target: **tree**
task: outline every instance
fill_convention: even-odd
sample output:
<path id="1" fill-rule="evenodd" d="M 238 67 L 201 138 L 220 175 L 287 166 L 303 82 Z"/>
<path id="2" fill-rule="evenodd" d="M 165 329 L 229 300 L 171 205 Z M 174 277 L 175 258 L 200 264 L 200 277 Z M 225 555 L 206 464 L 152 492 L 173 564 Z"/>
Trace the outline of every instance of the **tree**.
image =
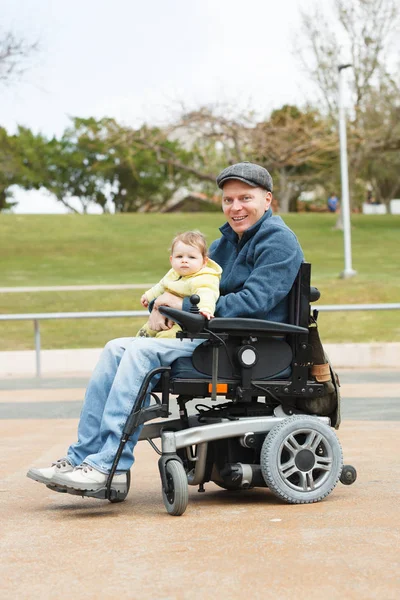
<path id="1" fill-rule="evenodd" d="M 39 49 L 39 45 L 37 41 L 32 43 L 18 37 L 13 32 L 6 32 L 0 36 L 0 83 L 5 84 L 9 84 L 19 78 L 24 72 L 28 66 L 28 59 Z"/>
<path id="2" fill-rule="evenodd" d="M 129 212 L 158 210 L 166 204 L 176 190 L 188 182 L 188 172 L 177 167 L 181 165 L 188 165 L 190 161 L 190 153 L 183 150 L 177 141 L 171 141 L 158 129 L 144 126 L 138 130 L 120 126 L 114 119 L 103 119 L 99 121 L 92 119 L 74 119 L 74 129 L 68 133 L 69 138 L 74 140 L 75 145 L 85 156 L 85 169 L 97 181 L 103 197 L 98 197 L 95 201 L 105 207 L 105 197 L 114 203 L 116 212 Z"/>
<path id="3" fill-rule="evenodd" d="M 16 136 L 7 136 L 6 132 L 0 130 L 0 188 L 2 192 L 3 208 L 11 206 L 4 200 L 12 195 L 10 188 L 14 183 L 26 189 L 44 189 L 55 196 L 69 211 L 86 213 L 90 205 L 94 203 L 100 206 L 104 212 L 109 211 L 113 202 L 116 212 L 152 211 L 162 208 L 177 189 L 185 185 L 190 179 L 190 152 L 184 151 L 177 141 L 170 141 L 155 128 L 142 127 L 139 131 L 121 127 L 115 120 L 106 118 L 100 120 L 75 118 L 60 139 L 54 138 L 49 140 L 39 135 L 35 135 L 28 129 L 20 127 Z M 176 165 L 186 165 L 188 170 L 178 169 Z M 76 200 L 81 204 L 81 210 L 76 209 Z"/>
<path id="4" fill-rule="evenodd" d="M 335 163 L 337 155 L 337 140 L 328 120 L 313 109 L 302 110 L 293 106 L 285 106 L 263 121 L 257 121 L 251 111 L 235 117 L 223 115 L 217 110 L 204 107 L 194 112 L 184 114 L 178 122 L 166 129 L 144 126 L 137 130 L 119 125 L 115 120 L 106 118 L 100 120 L 75 118 L 60 139 L 54 138 L 49 140 L 22 127 L 15 136 L 4 135 L 3 143 L 0 136 L 0 173 L 4 173 L 2 181 L 4 198 L 11 196 L 10 186 L 17 184 L 27 189 L 45 189 L 71 211 L 85 213 L 93 202 L 107 212 L 112 202 L 116 212 L 153 211 L 163 209 L 175 192 L 184 188 L 214 196 L 216 174 L 228 164 L 244 160 L 258 162 L 270 170 L 275 180 L 275 193 L 283 213 L 290 209 L 303 189 L 324 179 Z M 2 151 L 4 165 L 8 164 L 8 170 L 1 168 Z M 81 210 L 76 209 L 76 199 L 81 203 Z"/>
<path id="5" fill-rule="evenodd" d="M 30 43 L 11 32 L 0 33 L 0 85 L 6 85 L 10 84 L 19 78 L 28 67 L 28 60 L 39 48 L 38 42 Z M 10 187 L 14 184 L 21 183 L 24 176 L 24 163 L 18 159 L 17 137 L 8 135 L 5 129 L 0 127 L 0 212 L 9 209 L 17 203 L 12 200 L 12 194 Z"/>
<path id="6" fill-rule="evenodd" d="M 64 135 L 59 141 L 55 138 L 49 140 L 39 134 L 35 136 L 29 128 L 19 127 L 15 135 L 8 136 L 5 130 L 0 130 L 0 191 L 3 200 L 0 206 L 0 210 L 9 208 L 15 204 L 12 200 L 12 186 L 17 185 L 27 190 L 32 189 L 45 189 L 52 194 L 72 212 L 78 212 L 70 203 L 71 197 L 79 195 L 82 205 L 82 209 L 85 213 L 91 201 L 102 200 L 101 195 L 98 189 L 98 181 L 89 170 L 85 169 L 86 156 Z"/>
<path id="7" fill-rule="evenodd" d="M 332 169 L 337 164 L 338 142 L 337 135 L 333 130 L 329 119 L 322 116 L 317 110 L 309 107 L 301 111 L 297 106 L 285 105 L 280 109 L 274 110 L 268 120 L 257 124 L 252 137 L 252 145 L 254 160 L 259 163 L 267 165 L 274 175 L 276 183 L 275 192 L 279 199 L 279 207 L 282 212 L 287 212 L 291 209 L 295 210 L 296 202 L 301 192 L 306 188 L 312 187 L 325 180 Z"/>
<path id="8" fill-rule="evenodd" d="M 398 175 L 400 171 L 400 120 L 400 100 L 398 92 L 399 87 L 393 82 L 389 81 L 371 94 L 371 102 L 364 108 L 363 115 L 364 125 L 362 131 L 359 127 L 352 139 L 353 149 L 352 147 L 353 163 L 364 181 L 368 181 L 372 186 L 377 201 L 382 202 L 388 205 L 391 199 L 396 198 L 400 192 L 400 180 Z"/>
<path id="9" fill-rule="evenodd" d="M 278 200 L 281 212 L 287 212 L 295 203 L 304 186 L 323 178 L 322 170 L 331 169 L 332 162 L 337 155 L 338 142 L 336 134 L 332 130 L 330 120 L 321 116 L 316 109 L 307 108 L 301 111 L 298 107 L 286 105 L 280 109 L 272 112 L 269 118 L 259 121 L 251 110 L 235 116 L 219 107 L 202 107 L 195 111 L 183 114 L 179 122 L 175 124 L 175 130 L 182 130 L 191 144 L 192 152 L 197 158 L 195 165 L 196 174 L 201 175 L 203 180 L 212 181 L 215 187 L 215 175 L 226 165 L 247 160 L 259 163 L 271 171 L 275 181 L 274 193 Z"/>
<path id="10" fill-rule="evenodd" d="M 8 209 L 17 203 L 13 201 L 12 188 L 13 185 L 18 185 L 26 189 L 39 189 L 43 176 L 44 162 L 43 158 L 45 150 L 48 141 L 41 135 L 34 135 L 29 128 L 19 127 L 16 134 L 9 136 L 4 128 L 0 128 L 0 211 Z"/>
<path id="11" fill-rule="evenodd" d="M 297 40 L 295 50 L 302 63 L 304 70 L 316 84 L 326 108 L 335 117 L 337 112 L 338 66 L 339 62 L 351 62 L 352 68 L 349 75 L 354 107 L 356 115 L 365 102 L 369 103 L 369 96 L 379 83 L 388 77 L 388 64 L 392 38 L 398 26 L 399 8 L 397 0 L 332 0 L 333 16 L 328 13 L 327 5 L 317 4 L 313 9 L 301 11 L 302 23 L 302 34 L 299 39 L 308 45 L 302 46 Z"/>
<path id="12" fill-rule="evenodd" d="M 353 67 L 347 71 L 349 80 L 348 86 L 351 94 L 353 105 L 349 120 L 348 132 L 349 169 L 352 203 L 360 203 L 364 200 L 366 184 L 373 180 L 376 194 L 388 203 L 392 191 L 397 189 L 398 173 L 398 162 L 393 154 L 400 148 L 400 130 L 398 124 L 400 88 L 399 73 L 391 63 L 391 54 L 395 45 L 391 44 L 399 24 L 400 9 L 397 0 L 332 0 L 333 16 L 328 15 L 327 4 L 319 5 L 313 10 L 302 12 L 302 35 L 300 39 L 308 44 L 296 49 L 305 70 L 317 86 L 325 111 L 331 116 L 333 121 L 337 119 L 338 63 L 349 62 Z M 385 168 L 378 170 L 373 166 L 383 161 Z"/>
<path id="13" fill-rule="evenodd" d="M 9 188 L 14 182 L 18 167 L 17 162 L 15 159 L 15 150 L 13 140 L 8 135 L 4 128 L 0 128 L 0 212 L 10 208 L 16 203 L 11 201 L 10 196 Z"/>

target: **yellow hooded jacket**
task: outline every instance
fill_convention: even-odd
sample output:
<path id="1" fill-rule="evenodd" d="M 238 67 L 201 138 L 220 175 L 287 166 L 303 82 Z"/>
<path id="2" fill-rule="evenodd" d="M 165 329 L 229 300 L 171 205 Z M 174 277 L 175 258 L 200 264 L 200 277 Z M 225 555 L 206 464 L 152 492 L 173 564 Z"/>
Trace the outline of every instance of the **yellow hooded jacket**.
<path id="1" fill-rule="evenodd" d="M 208 258 L 204 267 L 197 272 L 193 274 L 185 276 L 180 276 L 174 269 L 170 269 L 160 282 L 145 293 L 149 303 L 166 291 L 182 298 L 191 296 L 193 294 L 198 294 L 200 298 L 199 309 L 207 311 L 214 315 L 216 305 L 219 295 L 219 286 L 222 270 L 220 266 L 214 261 Z"/>

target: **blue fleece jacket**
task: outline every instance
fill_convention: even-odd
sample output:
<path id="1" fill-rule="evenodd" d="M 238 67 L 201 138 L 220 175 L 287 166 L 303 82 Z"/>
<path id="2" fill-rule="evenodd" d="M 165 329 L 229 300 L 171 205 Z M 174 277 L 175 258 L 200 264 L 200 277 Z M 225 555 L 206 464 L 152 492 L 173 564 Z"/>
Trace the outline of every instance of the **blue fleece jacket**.
<path id="1" fill-rule="evenodd" d="M 223 271 L 220 283 L 220 297 L 217 302 L 215 316 L 220 317 L 241 317 L 265 319 L 284 323 L 288 318 L 288 305 L 287 296 L 292 286 L 304 257 L 299 243 L 295 235 L 279 216 L 274 216 L 269 208 L 261 219 L 250 228 L 244 232 L 241 240 L 227 222 L 220 229 L 223 236 L 210 245 L 209 256 L 221 266 Z M 184 298 L 183 310 L 188 310 L 190 306 L 189 298 Z"/>

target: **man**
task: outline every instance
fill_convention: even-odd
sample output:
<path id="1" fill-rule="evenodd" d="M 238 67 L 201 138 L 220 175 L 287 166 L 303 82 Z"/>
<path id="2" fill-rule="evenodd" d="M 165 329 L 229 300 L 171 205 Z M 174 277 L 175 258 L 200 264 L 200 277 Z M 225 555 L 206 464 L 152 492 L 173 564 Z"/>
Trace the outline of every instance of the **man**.
<path id="1" fill-rule="evenodd" d="M 222 206 L 227 222 L 220 229 L 222 237 L 211 244 L 209 255 L 223 268 L 220 286 L 220 294 L 215 313 L 217 317 L 249 317 L 286 322 L 288 314 L 287 297 L 303 259 L 303 254 L 295 235 L 278 216 L 272 216 L 271 207 L 273 182 L 269 172 L 259 165 L 243 162 L 224 169 L 217 178 L 217 184 L 222 190 Z M 30 468 L 27 476 L 42 483 L 63 487 L 67 492 L 82 491 L 96 491 L 104 486 L 118 447 L 124 425 L 139 391 L 143 379 L 151 369 L 160 366 L 169 366 L 179 357 L 190 357 L 202 340 L 188 340 L 145 338 L 122 338 L 109 342 L 105 347 L 88 386 L 78 428 L 78 441 L 71 445 L 65 458 L 44 469 Z M 155 302 L 149 321 L 150 327 L 157 331 L 170 326 L 158 311 L 160 304 L 186 310 L 190 307 L 189 298 L 181 299 L 169 293 L 164 293 Z M 124 448 L 113 483 L 113 488 L 121 492 L 126 492 L 127 472 L 133 464 L 133 449 L 141 432 L 139 427 Z"/>

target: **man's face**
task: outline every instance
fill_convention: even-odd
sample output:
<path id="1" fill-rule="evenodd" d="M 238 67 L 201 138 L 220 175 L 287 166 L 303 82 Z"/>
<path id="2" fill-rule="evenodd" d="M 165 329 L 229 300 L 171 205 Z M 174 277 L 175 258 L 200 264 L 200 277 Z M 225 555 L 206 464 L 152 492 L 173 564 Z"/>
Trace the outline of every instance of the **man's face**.
<path id="1" fill-rule="evenodd" d="M 191 246 L 180 241 L 175 243 L 170 260 L 171 266 L 179 275 L 184 276 L 191 275 L 199 271 L 205 264 L 207 260 L 202 254 L 198 248 Z"/>
<path id="2" fill-rule="evenodd" d="M 255 188 L 239 180 L 229 180 L 223 185 L 222 207 L 229 224 L 238 235 L 240 239 L 244 232 L 256 223 L 264 214 L 271 204 L 272 198 L 272 194 L 261 188 Z"/>

